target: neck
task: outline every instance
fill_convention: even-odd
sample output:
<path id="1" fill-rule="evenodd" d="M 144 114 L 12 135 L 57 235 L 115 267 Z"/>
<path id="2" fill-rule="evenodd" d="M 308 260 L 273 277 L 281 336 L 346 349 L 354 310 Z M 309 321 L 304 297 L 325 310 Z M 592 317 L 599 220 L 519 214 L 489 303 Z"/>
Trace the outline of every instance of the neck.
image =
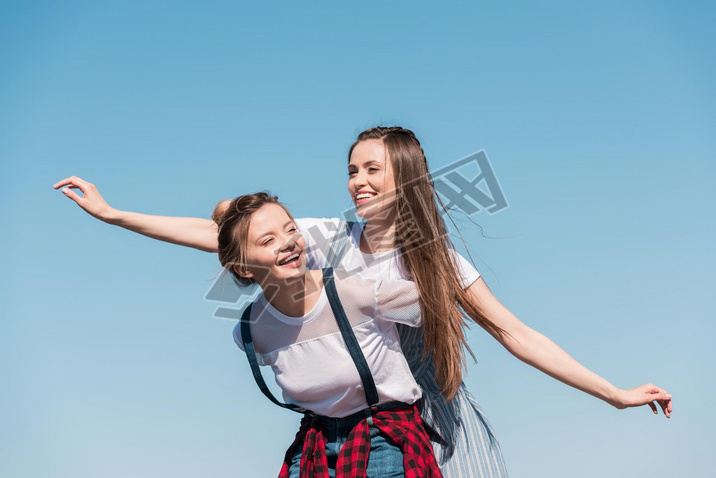
<path id="1" fill-rule="evenodd" d="M 322 282 L 321 278 L 317 278 L 316 272 L 322 271 L 306 271 L 305 275 L 289 280 L 280 279 L 276 281 L 268 279 L 263 288 L 266 299 L 273 307 L 283 314 L 292 317 L 300 317 L 306 315 L 316 304 L 321 294 L 317 294 L 322 290 Z"/>
<path id="2" fill-rule="evenodd" d="M 395 249 L 396 230 L 395 221 L 396 214 L 390 214 L 389 217 L 378 219 L 368 220 L 363 230 L 360 240 L 360 248 L 362 252 L 369 253 L 375 253 L 389 251 Z"/>

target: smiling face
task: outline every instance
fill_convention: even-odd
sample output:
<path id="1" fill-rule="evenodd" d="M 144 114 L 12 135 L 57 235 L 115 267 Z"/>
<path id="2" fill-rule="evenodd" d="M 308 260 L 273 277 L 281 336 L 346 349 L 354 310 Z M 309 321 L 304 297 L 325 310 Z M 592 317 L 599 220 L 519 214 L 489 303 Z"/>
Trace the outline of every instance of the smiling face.
<path id="1" fill-rule="evenodd" d="M 368 139 L 357 143 L 352 151 L 348 167 L 349 178 L 348 185 L 348 190 L 353 200 L 358 215 L 367 220 L 374 220 L 391 217 L 394 211 L 395 199 L 395 183 L 392 165 L 385 146 L 381 140 L 375 139 Z"/>
<path id="2" fill-rule="evenodd" d="M 235 269 L 241 276 L 253 279 L 261 285 L 268 283 L 279 283 L 288 279 L 304 276 L 306 271 L 305 258 L 305 240 L 300 234 L 294 221 L 283 207 L 277 204 L 266 204 L 253 214 L 250 221 L 246 237 L 246 250 L 245 255 L 246 265 Z"/>

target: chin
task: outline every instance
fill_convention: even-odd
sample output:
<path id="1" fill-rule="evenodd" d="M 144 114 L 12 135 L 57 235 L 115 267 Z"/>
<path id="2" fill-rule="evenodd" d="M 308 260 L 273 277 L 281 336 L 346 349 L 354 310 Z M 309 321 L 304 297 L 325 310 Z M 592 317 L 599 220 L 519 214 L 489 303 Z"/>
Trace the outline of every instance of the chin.
<path id="1" fill-rule="evenodd" d="M 357 209 L 356 210 L 356 214 L 363 219 L 367 221 L 372 220 L 386 219 L 391 213 L 392 209 L 390 205 L 381 204 L 373 205 L 367 204 L 362 207 Z"/>
<path id="2" fill-rule="evenodd" d="M 357 216 L 363 219 L 367 219 L 366 215 L 366 211 L 364 208 L 360 208 L 356 207 L 355 211 Z"/>
<path id="3" fill-rule="evenodd" d="M 303 264 L 299 267 L 294 269 L 282 269 L 280 277 L 283 279 L 292 279 L 299 278 L 305 275 L 307 271 L 305 264 Z"/>

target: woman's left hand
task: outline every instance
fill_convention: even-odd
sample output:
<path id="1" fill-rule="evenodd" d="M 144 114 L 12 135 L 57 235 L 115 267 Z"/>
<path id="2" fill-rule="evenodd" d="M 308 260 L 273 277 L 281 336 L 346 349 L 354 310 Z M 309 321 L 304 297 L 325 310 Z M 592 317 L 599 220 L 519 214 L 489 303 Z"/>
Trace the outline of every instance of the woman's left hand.
<path id="1" fill-rule="evenodd" d="M 650 383 L 628 390 L 622 390 L 613 404 L 616 408 L 621 409 L 632 407 L 640 406 L 648 404 L 655 414 L 658 414 L 657 408 L 654 402 L 658 403 L 662 409 L 665 416 L 670 419 L 672 408 L 672 404 L 671 395 L 667 391 Z"/>

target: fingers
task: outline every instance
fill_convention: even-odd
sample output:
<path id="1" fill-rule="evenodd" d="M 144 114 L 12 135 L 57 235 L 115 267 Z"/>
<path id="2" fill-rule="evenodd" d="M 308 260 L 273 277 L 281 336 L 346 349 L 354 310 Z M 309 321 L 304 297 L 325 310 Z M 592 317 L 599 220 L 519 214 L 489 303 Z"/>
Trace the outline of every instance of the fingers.
<path id="1" fill-rule="evenodd" d="M 661 392 L 664 392 L 664 390 L 650 383 L 643 385 L 644 391 L 645 393 L 654 394 Z"/>
<path id="2" fill-rule="evenodd" d="M 63 194 L 72 200 L 90 215 L 101 220 L 106 221 L 108 216 L 113 210 L 102 197 L 95 185 L 76 176 L 71 176 L 60 181 L 53 185 L 55 189 L 62 187 Z M 80 189 L 81 195 L 72 190 Z"/>
<path id="3" fill-rule="evenodd" d="M 671 395 L 665 390 L 652 384 L 646 384 L 641 387 L 638 387 L 643 389 L 642 392 L 648 395 L 650 399 L 657 400 L 666 400 L 671 399 Z"/>
<path id="4" fill-rule="evenodd" d="M 66 178 L 54 184 L 53 187 L 54 189 L 58 189 L 57 188 L 67 184 L 69 182 L 69 178 Z"/>
<path id="5" fill-rule="evenodd" d="M 71 199 L 79 205 L 80 201 L 85 198 L 80 197 L 77 193 L 67 188 L 63 188 L 61 191 L 69 198 Z"/>
<path id="6" fill-rule="evenodd" d="M 67 185 L 72 188 L 79 188 L 84 195 L 86 193 L 86 189 L 92 184 L 86 181 L 85 181 L 80 178 L 75 176 L 71 176 L 60 181 L 53 185 L 54 189 Z"/>
<path id="7" fill-rule="evenodd" d="M 671 394 L 667 391 L 650 383 L 648 383 L 632 389 L 628 390 L 625 396 L 624 403 L 624 408 L 629 407 L 635 407 L 644 405 L 648 405 L 651 409 L 653 413 L 658 415 L 657 402 L 664 413 L 665 417 L 670 418 L 673 407 Z"/>
<path id="8" fill-rule="evenodd" d="M 645 398 L 649 406 L 656 415 L 658 412 L 655 402 L 657 402 L 661 408 L 664 414 L 668 418 L 670 418 L 673 407 L 672 400 L 672 395 L 665 390 L 650 383 L 639 387 L 646 396 Z"/>
<path id="9" fill-rule="evenodd" d="M 659 401 L 659 405 L 660 405 L 664 414 L 667 418 L 671 418 L 672 404 L 671 398 L 667 400 L 663 400 Z"/>

